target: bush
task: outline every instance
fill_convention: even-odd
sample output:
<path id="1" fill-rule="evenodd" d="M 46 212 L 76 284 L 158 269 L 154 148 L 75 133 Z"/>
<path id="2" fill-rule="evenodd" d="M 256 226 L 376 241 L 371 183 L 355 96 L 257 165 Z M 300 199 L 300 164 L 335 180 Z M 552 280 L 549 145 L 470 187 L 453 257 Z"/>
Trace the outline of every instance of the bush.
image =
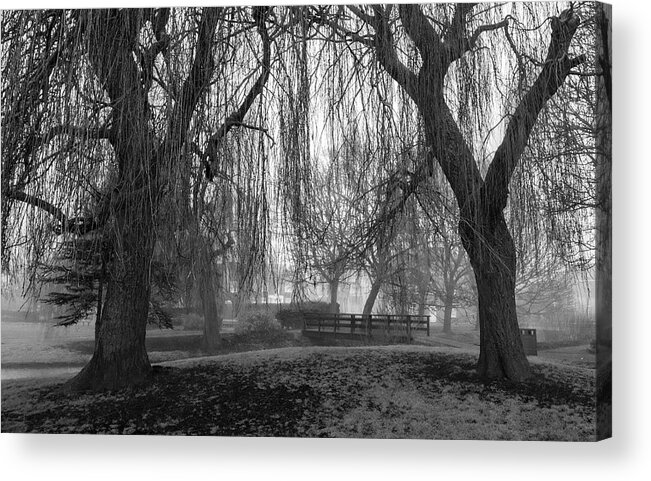
<path id="1" fill-rule="evenodd" d="M 268 335 L 280 330 L 281 330 L 281 326 L 279 322 L 270 315 L 265 313 L 255 313 L 248 316 L 244 319 L 238 322 L 235 329 L 235 334 L 251 334 Z"/>
<path id="2" fill-rule="evenodd" d="M 283 308 L 278 311 L 276 317 L 279 321 L 281 325 L 284 329 L 298 329 L 302 328 L 303 324 L 303 314 L 297 310 L 287 308 Z"/>
<path id="3" fill-rule="evenodd" d="M 173 319 L 169 313 L 159 304 L 153 301 L 150 301 L 148 315 L 148 325 L 156 326 L 160 329 L 173 329 Z"/>
<path id="4" fill-rule="evenodd" d="M 282 308 L 276 313 L 276 317 L 280 322 L 281 326 L 286 329 L 302 329 L 304 317 L 303 314 L 306 312 L 313 312 L 326 313 L 330 312 L 330 304 L 326 302 L 306 302 L 298 304 L 292 304 L 287 307 Z M 337 307 L 337 313 L 339 310 Z"/>
<path id="5" fill-rule="evenodd" d="M 290 345 L 294 337 L 290 334 L 283 330 L 279 322 L 270 315 L 262 313 L 255 313 L 238 322 L 235 328 L 235 333 L 232 339 L 233 345 L 248 345 L 252 348 L 260 348 L 279 347 L 285 345 Z"/>
<path id="6" fill-rule="evenodd" d="M 191 313 L 187 314 L 178 317 L 180 317 L 183 330 L 203 330 L 204 326 L 204 320 L 203 316 L 196 313 Z"/>
<path id="7" fill-rule="evenodd" d="M 240 320 L 245 320 L 254 315 L 259 314 L 265 314 L 269 315 L 273 318 L 278 310 L 279 308 L 278 304 L 272 303 L 257 303 L 241 302 L 241 303 L 232 307 L 234 317 Z"/>

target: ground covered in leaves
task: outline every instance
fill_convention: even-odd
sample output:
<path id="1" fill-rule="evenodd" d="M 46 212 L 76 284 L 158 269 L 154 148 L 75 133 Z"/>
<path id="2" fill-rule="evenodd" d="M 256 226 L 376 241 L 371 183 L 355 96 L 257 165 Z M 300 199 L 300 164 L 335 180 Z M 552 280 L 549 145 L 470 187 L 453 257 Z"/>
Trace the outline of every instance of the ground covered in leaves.
<path id="1" fill-rule="evenodd" d="M 446 349 L 417 346 L 390 346 L 353 348 L 331 347 L 289 348 L 164 363 L 156 368 L 150 382 L 140 387 L 102 394 L 73 394 L 62 391 L 60 381 L 7 381 L 2 383 L 2 432 L 261 436 L 469 439 L 556 440 L 589 441 L 595 437 L 594 370 L 538 362 L 532 365 L 534 377 L 521 385 L 502 382 L 484 383 L 474 374 L 475 355 Z"/>

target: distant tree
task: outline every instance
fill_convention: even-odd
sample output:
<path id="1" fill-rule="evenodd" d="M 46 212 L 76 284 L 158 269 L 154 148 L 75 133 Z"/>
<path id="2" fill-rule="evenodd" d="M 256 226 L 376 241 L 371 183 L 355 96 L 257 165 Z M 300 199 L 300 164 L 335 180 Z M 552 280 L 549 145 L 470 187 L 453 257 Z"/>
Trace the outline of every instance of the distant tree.
<path id="1" fill-rule="evenodd" d="M 352 274 L 351 250 L 356 217 L 355 208 L 346 195 L 345 180 L 338 176 L 337 172 L 329 168 L 322 172 L 314 172 L 313 177 L 316 183 L 314 190 L 316 194 L 309 207 L 305 217 L 303 241 L 307 243 L 310 257 L 310 268 L 329 286 L 330 300 L 330 308 L 332 312 L 338 312 L 338 294 L 340 283 Z"/>
<path id="2" fill-rule="evenodd" d="M 457 233 L 441 230 L 439 243 L 435 246 L 433 256 L 434 273 L 433 277 L 434 283 L 434 293 L 440 301 L 444 309 L 443 326 L 443 331 L 447 333 L 452 332 L 452 310 L 459 307 L 459 295 L 463 282 L 465 281 L 470 270 L 470 266 L 460 243 L 456 242 L 450 238 Z"/>
<path id="3" fill-rule="evenodd" d="M 564 317 L 568 318 L 574 315 L 576 299 L 573 288 L 579 280 L 562 262 L 559 258 L 551 253 L 546 253 L 539 258 L 533 257 L 530 252 L 525 252 L 519 257 L 518 270 L 518 280 L 516 284 L 516 301 L 519 318 L 525 320 L 540 319 L 539 323 L 541 328 L 545 326 L 545 319 Z"/>

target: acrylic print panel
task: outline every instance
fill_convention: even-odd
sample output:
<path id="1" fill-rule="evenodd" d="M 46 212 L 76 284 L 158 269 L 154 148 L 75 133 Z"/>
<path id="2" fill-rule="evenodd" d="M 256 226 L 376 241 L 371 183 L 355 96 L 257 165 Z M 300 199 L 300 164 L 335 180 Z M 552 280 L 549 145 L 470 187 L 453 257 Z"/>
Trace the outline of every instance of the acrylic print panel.
<path id="1" fill-rule="evenodd" d="M 610 436 L 611 255 L 610 173 L 611 89 L 610 8 L 598 2 L 507 3 L 334 6 L 254 6 L 71 10 L 7 10 L 2 12 L 2 428 L 3 432 L 184 435 L 592 441 Z"/>

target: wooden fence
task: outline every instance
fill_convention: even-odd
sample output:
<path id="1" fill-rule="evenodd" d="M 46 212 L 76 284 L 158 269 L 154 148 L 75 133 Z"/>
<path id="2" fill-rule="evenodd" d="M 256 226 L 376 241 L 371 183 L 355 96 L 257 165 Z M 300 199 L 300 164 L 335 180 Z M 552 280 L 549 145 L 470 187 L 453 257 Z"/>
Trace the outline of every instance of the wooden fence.
<path id="1" fill-rule="evenodd" d="M 388 338 L 399 341 L 411 342 L 412 334 L 416 331 L 425 331 L 428 337 L 430 333 L 429 316 L 409 315 L 375 315 L 365 316 L 361 314 L 351 314 L 339 313 L 335 314 L 313 312 L 315 313 L 304 313 L 303 334 L 309 337 L 353 339 Z"/>

